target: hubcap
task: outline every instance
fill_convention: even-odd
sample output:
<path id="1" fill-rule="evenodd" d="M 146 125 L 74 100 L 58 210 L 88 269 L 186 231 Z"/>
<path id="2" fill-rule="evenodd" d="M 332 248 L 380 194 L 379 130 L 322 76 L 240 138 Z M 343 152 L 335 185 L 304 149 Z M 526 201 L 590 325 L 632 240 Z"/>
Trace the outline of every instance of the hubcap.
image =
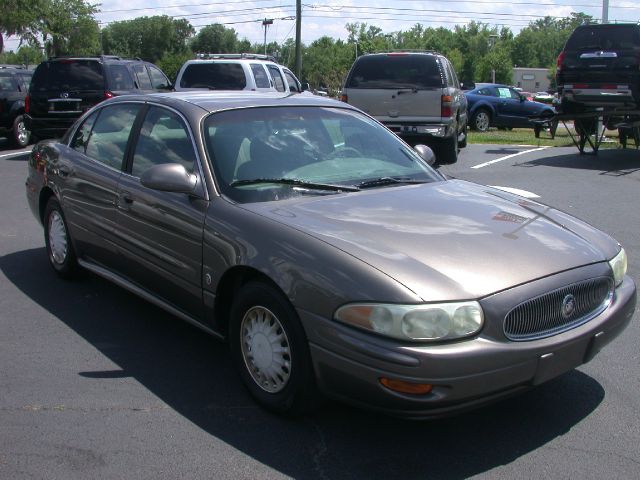
<path id="1" fill-rule="evenodd" d="M 17 136 L 18 142 L 22 145 L 28 144 L 29 134 L 28 130 L 27 130 L 24 122 L 19 122 L 17 126 Z"/>
<path id="2" fill-rule="evenodd" d="M 291 375 L 291 355 L 289 341 L 282 325 L 274 314 L 264 307 L 256 306 L 247 311 L 242 321 L 240 330 L 242 355 L 246 366 L 254 382 L 265 391 L 271 393 L 278 393 L 286 387 Z"/>
<path id="3" fill-rule="evenodd" d="M 49 237 L 50 257 L 52 261 L 59 265 L 63 264 L 67 257 L 68 251 L 68 247 L 66 230 L 64 222 L 59 212 L 54 210 L 49 217 Z"/>
<path id="4" fill-rule="evenodd" d="M 489 126 L 489 118 L 487 114 L 483 112 L 479 112 L 476 118 L 476 125 L 478 129 L 478 130 L 483 131 L 487 130 Z"/>

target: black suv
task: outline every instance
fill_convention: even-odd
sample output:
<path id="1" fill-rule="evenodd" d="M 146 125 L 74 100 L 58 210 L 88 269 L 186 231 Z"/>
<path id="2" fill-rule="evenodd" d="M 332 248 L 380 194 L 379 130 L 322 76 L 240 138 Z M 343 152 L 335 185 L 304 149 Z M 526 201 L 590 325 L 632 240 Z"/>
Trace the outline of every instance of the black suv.
<path id="1" fill-rule="evenodd" d="M 115 56 L 101 56 L 99 57 L 58 57 L 44 61 L 36 68 L 29 90 L 26 107 L 26 116 L 27 126 L 36 139 L 59 137 L 87 110 L 103 100 L 122 94 L 164 91 L 172 89 L 172 85 L 165 74 L 153 64 L 137 59 L 125 59 Z"/>
<path id="2" fill-rule="evenodd" d="M 23 147 L 29 144 L 30 136 L 29 132 L 26 128 L 23 114 L 25 109 L 25 100 L 33 72 L 33 71 L 16 66 L 7 66 L 0 66 L 0 136 L 7 136 L 16 147 Z"/>
<path id="3" fill-rule="evenodd" d="M 617 107 L 623 109 L 640 109 L 640 24 L 596 24 L 577 27 L 569 38 L 557 61 L 557 84 L 562 113 L 571 113 L 587 111 L 600 107 Z"/>

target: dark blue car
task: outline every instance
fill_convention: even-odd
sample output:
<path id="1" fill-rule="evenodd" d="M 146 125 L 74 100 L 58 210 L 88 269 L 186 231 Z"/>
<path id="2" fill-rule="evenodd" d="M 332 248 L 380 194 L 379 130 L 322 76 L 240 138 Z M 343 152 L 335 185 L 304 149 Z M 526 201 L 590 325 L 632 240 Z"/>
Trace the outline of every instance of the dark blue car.
<path id="1" fill-rule="evenodd" d="M 487 131 L 490 126 L 512 128 L 534 128 L 535 124 L 530 122 L 529 118 L 533 116 L 551 116 L 556 112 L 550 105 L 528 100 L 512 87 L 500 84 L 477 84 L 475 88 L 465 93 L 468 103 L 468 110 L 471 128 L 478 131 Z"/>

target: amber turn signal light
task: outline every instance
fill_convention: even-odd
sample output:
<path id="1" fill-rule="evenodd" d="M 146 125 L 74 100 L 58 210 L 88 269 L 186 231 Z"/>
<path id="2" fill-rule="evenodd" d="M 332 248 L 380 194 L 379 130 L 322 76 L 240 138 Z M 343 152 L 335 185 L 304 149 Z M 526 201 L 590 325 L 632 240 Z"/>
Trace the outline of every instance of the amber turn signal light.
<path id="1" fill-rule="evenodd" d="M 395 379 L 390 379 L 382 376 L 379 380 L 382 385 L 389 389 L 400 393 L 404 393 L 418 395 L 424 395 L 429 393 L 433 390 L 433 385 L 429 384 L 413 383 Z"/>

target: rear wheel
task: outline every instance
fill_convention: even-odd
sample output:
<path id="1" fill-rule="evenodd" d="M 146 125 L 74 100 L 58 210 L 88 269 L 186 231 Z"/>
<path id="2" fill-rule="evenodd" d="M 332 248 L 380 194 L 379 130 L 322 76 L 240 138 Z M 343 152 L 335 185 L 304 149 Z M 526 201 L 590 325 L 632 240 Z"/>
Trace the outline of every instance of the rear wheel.
<path id="1" fill-rule="evenodd" d="M 486 132 L 489 128 L 491 119 L 488 110 L 480 109 L 473 115 L 471 123 L 472 129 L 482 132 Z"/>
<path id="2" fill-rule="evenodd" d="M 55 197 L 51 197 L 48 202 L 46 207 L 44 216 L 45 242 L 49 263 L 57 274 L 64 279 L 69 279 L 73 278 L 78 274 L 79 268 L 63 212 L 59 203 Z"/>
<path id="3" fill-rule="evenodd" d="M 23 115 L 18 115 L 14 120 L 13 125 L 12 138 L 14 145 L 20 148 L 26 147 L 29 143 L 30 139 L 30 132 L 27 130 Z"/>
<path id="4" fill-rule="evenodd" d="M 271 285 L 261 282 L 252 282 L 242 287 L 234 300 L 231 311 L 230 344 L 233 360 L 244 383 L 254 398 L 265 408 L 280 414 L 297 415 L 309 410 L 318 403 L 318 397 L 307 339 L 297 314 L 284 295 Z"/>
<path id="5" fill-rule="evenodd" d="M 436 150 L 436 163 L 441 164 L 453 164 L 457 162 L 459 149 L 458 140 L 458 136 L 454 134 L 452 138 L 442 139 L 438 144 Z"/>

